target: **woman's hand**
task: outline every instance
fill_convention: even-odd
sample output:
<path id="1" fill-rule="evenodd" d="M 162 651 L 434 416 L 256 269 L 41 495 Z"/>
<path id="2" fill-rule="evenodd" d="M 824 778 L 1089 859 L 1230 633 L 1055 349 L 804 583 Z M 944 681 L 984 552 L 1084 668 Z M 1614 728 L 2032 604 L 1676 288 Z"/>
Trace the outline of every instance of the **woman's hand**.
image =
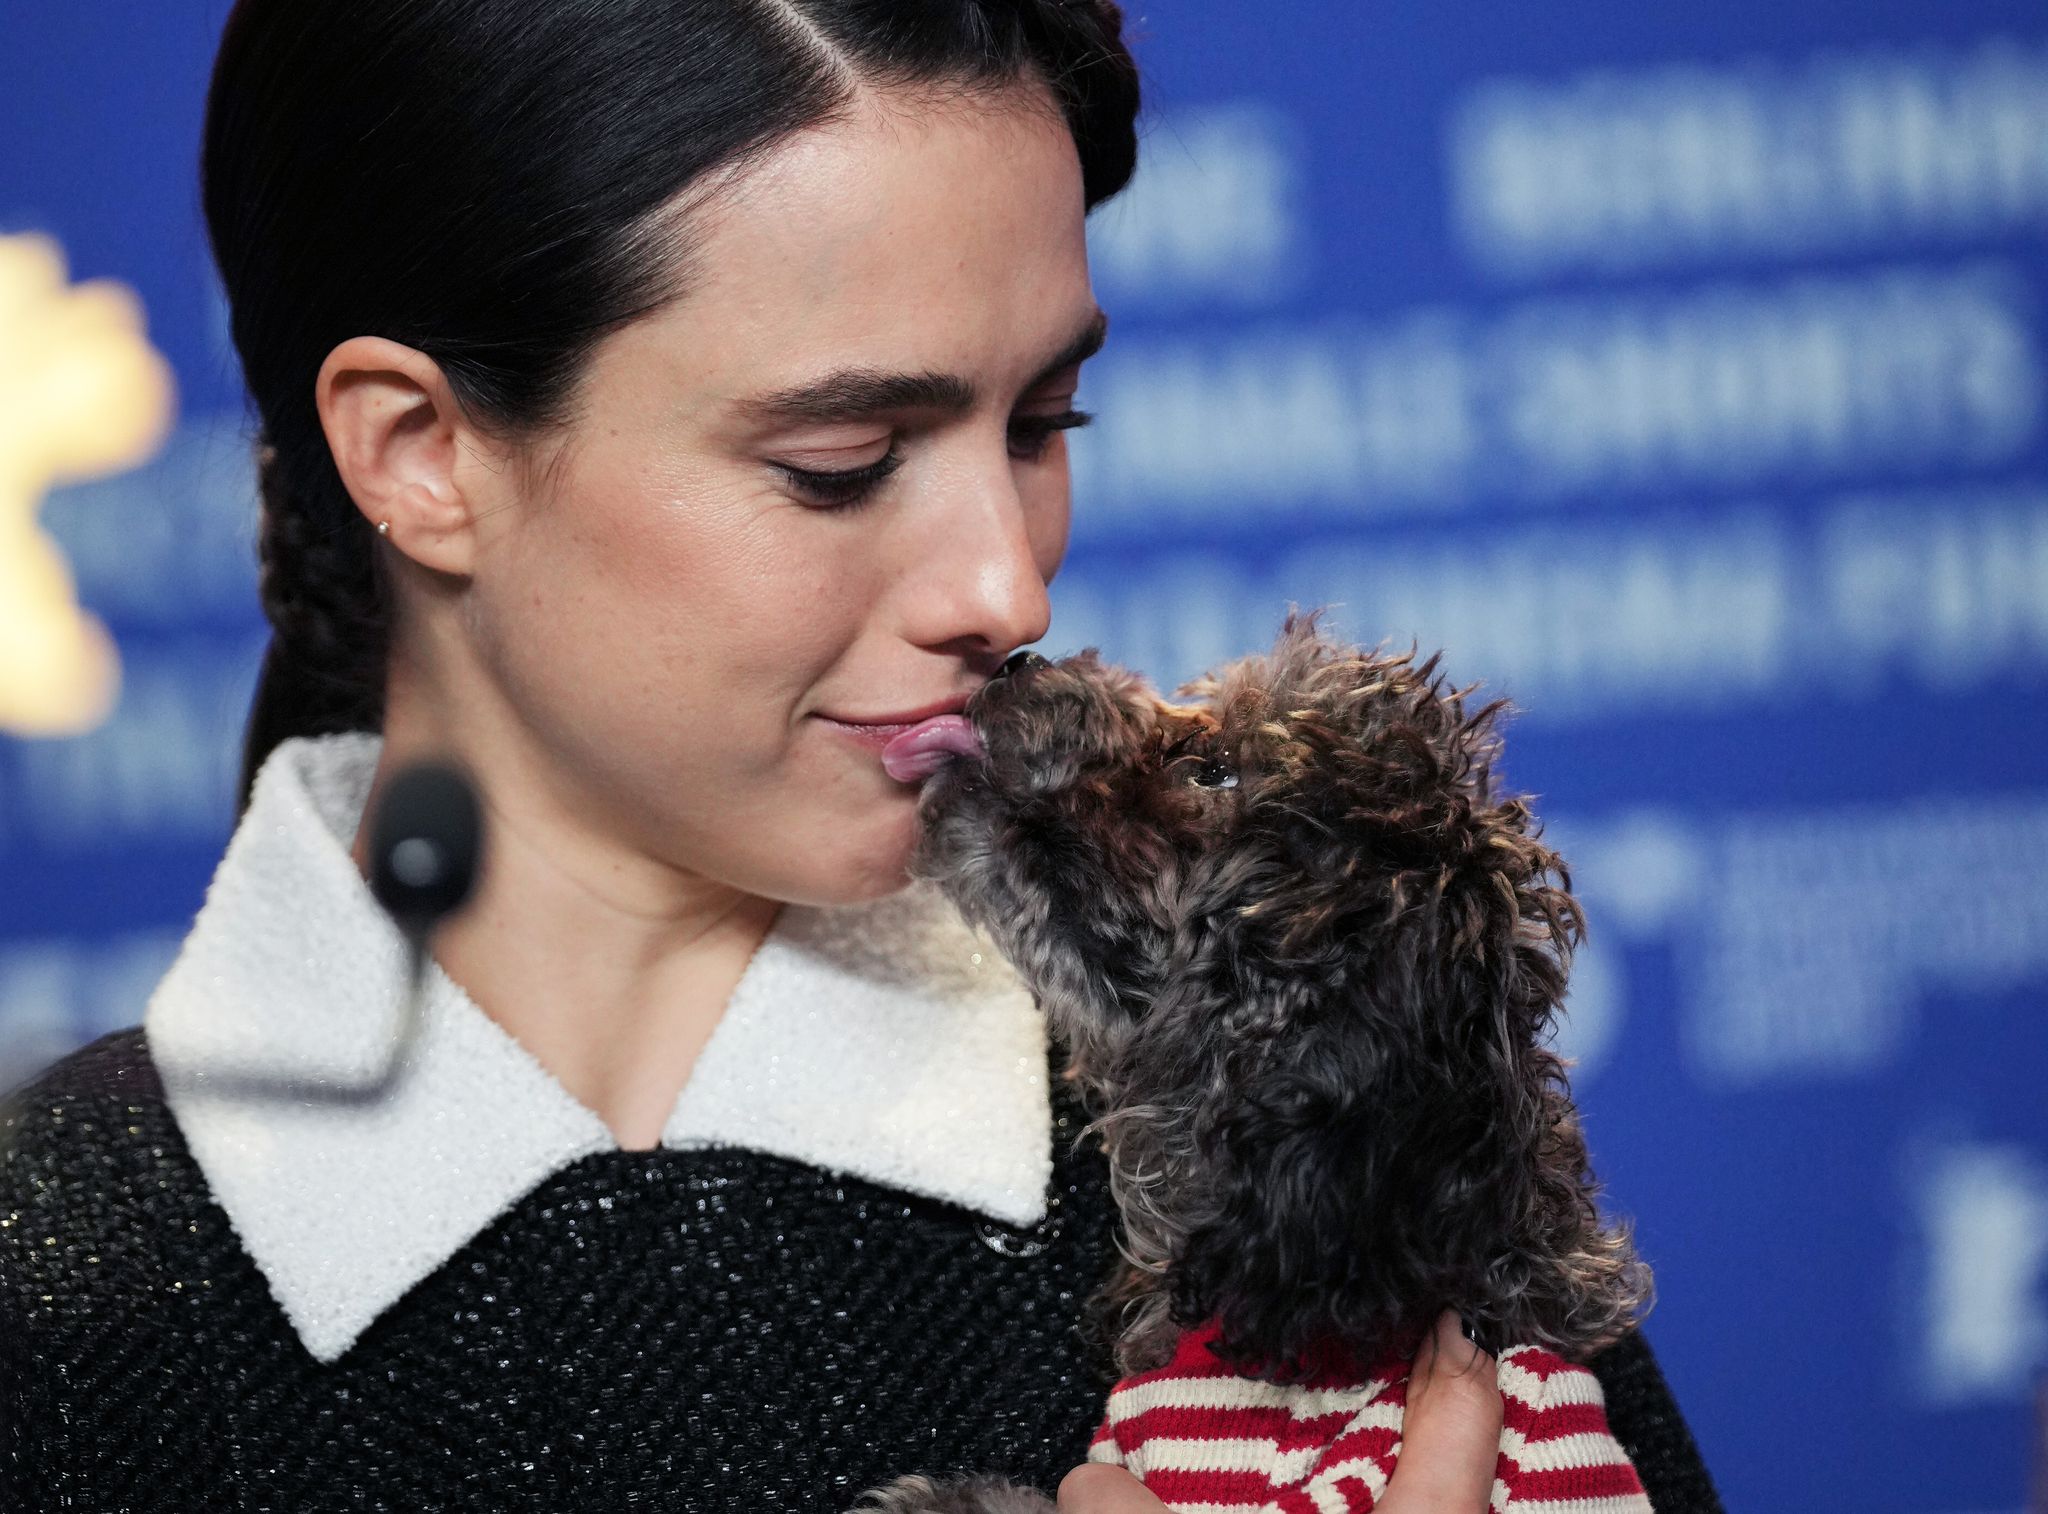
<path id="1" fill-rule="evenodd" d="M 1123 1468 L 1103 1463 L 1083 1463 L 1070 1471 L 1061 1481 L 1056 1493 L 1057 1507 L 1061 1514 L 1171 1514 L 1167 1506 L 1147 1491 L 1139 1480 Z"/>
<path id="2" fill-rule="evenodd" d="M 1445 1311 L 1417 1355 L 1408 1384 L 1400 1452 L 1393 1477 L 1376 1508 L 1377 1514 L 1484 1514 L 1490 1504 L 1503 1421 L 1496 1361 L 1464 1336 L 1456 1311 Z"/>
<path id="3" fill-rule="evenodd" d="M 1495 1360 L 1464 1337 L 1456 1311 L 1445 1312 L 1418 1354 L 1408 1382 L 1401 1454 L 1375 1514 L 1486 1514 L 1494 1481 L 1503 1416 Z M 1122 1467 L 1086 1462 L 1065 1475 L 1056 1493 L 1060 1514 L 1169 1514 L 1168 1508 Z"/>

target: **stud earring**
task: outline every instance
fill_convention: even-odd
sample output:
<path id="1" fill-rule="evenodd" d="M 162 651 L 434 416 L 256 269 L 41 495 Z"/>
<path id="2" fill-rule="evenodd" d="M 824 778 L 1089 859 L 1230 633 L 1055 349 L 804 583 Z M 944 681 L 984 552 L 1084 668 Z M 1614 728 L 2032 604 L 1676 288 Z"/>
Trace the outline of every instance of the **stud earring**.
<path id="1" fill-rule="evenodd" d="M 377 522 L 376 529 L 377 534 L 381 537 L 388 537 L 390 529 L 390 523 L 387 519 Z"/>

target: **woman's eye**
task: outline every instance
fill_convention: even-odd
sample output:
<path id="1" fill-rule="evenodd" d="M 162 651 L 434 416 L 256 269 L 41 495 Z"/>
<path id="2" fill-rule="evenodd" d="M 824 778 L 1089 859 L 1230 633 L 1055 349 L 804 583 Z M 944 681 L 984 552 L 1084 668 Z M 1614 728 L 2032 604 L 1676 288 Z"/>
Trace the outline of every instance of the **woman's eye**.
<path id="1" fill-rule="evenodd" d="M 809 470 L 782 463 L 772 464 L 797 490 L 815 500 L 826 513 L 855 510 L 870 501 L 878 485 L 902 464 L 902 454 L 893 448 L 876 461 L 856 469 L 840 471 Z M 1036 461 L 1043 456 L 1052 434 L 1086 425 L 1094 418 L 1090 413 L 1071 408 L 1058 414 L 1017 417 L 1008 428 L 1010 455 L 1024 461 Z"/>
<path id="2" fill-rule="evenodd" d="M 1011 421 L 1009 429 L 1009 443 L 1012 456 L 1022 461 L 1037 461 L 1044 453 L 1053 433 L 1086 426 L 1094 418 L 1092 413 L 1070 408 L 1057 414 L 1038 416 L 1021 416 Z"/>
<path id="3" fill-rule="evenodd" d="M 773 464 L 798 490 L 817 500 L 826 513 L 854 510 L 868 502 L 877 486 L 900 466 L 903 456 L 893 448 L 874 462 L 855 469 L 835 472 L 806 470 L 779 463 Z"/>

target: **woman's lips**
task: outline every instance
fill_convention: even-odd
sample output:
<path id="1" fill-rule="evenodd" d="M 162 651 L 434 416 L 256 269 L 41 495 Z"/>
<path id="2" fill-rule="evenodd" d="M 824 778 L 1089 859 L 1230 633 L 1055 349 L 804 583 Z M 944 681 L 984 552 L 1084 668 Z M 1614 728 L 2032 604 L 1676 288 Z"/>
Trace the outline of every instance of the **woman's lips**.
<path id="1" fill-rule="evenodd" d="M 949 712 L 909 724 L 858 724 L 822 718 L 880 752 L 883 767 L 894 780 L 913 783 L 929 776 L 954 756 L 981 756 L 983 747 L 973 725 L 964 715 Z"/>

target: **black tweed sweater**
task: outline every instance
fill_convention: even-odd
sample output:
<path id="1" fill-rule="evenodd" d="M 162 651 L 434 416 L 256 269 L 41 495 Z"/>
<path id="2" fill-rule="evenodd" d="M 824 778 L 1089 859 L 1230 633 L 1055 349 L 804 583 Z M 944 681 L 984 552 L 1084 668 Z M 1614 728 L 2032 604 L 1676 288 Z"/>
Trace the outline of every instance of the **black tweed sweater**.
<path id="1" fill-rule="evenodd" d="M 1113 1374 L 1076 1332 L 1083 1300 L 1114 1259 L 1106 1168 L 1095 1143 L 1072 1141 L 1085 1118 L 1055 1077 L 1055 1207 L 1037 1232 L 1010 1232 L 978 1213 L 752 1150 L 720 1147 L 598 1152 L 546 1179 L 380 1317 L 342 1356 L 324 1366 L 306 1352 L 219 1208 L 171 1115 L 139 1029 L 113 1034 L 57 1064 L 0 1107 L 0 1510 L 147 1510 L 846 1510 L 861 1490 L 907 1471 L 998 1470 L 1049 1490 L 1083 1458 Z M 1647 1345 L 1637 1338 L 1597 1359 L 1613 1426 L 1661 1511 L 1718 1510 L 1712 1487 Z"/>

